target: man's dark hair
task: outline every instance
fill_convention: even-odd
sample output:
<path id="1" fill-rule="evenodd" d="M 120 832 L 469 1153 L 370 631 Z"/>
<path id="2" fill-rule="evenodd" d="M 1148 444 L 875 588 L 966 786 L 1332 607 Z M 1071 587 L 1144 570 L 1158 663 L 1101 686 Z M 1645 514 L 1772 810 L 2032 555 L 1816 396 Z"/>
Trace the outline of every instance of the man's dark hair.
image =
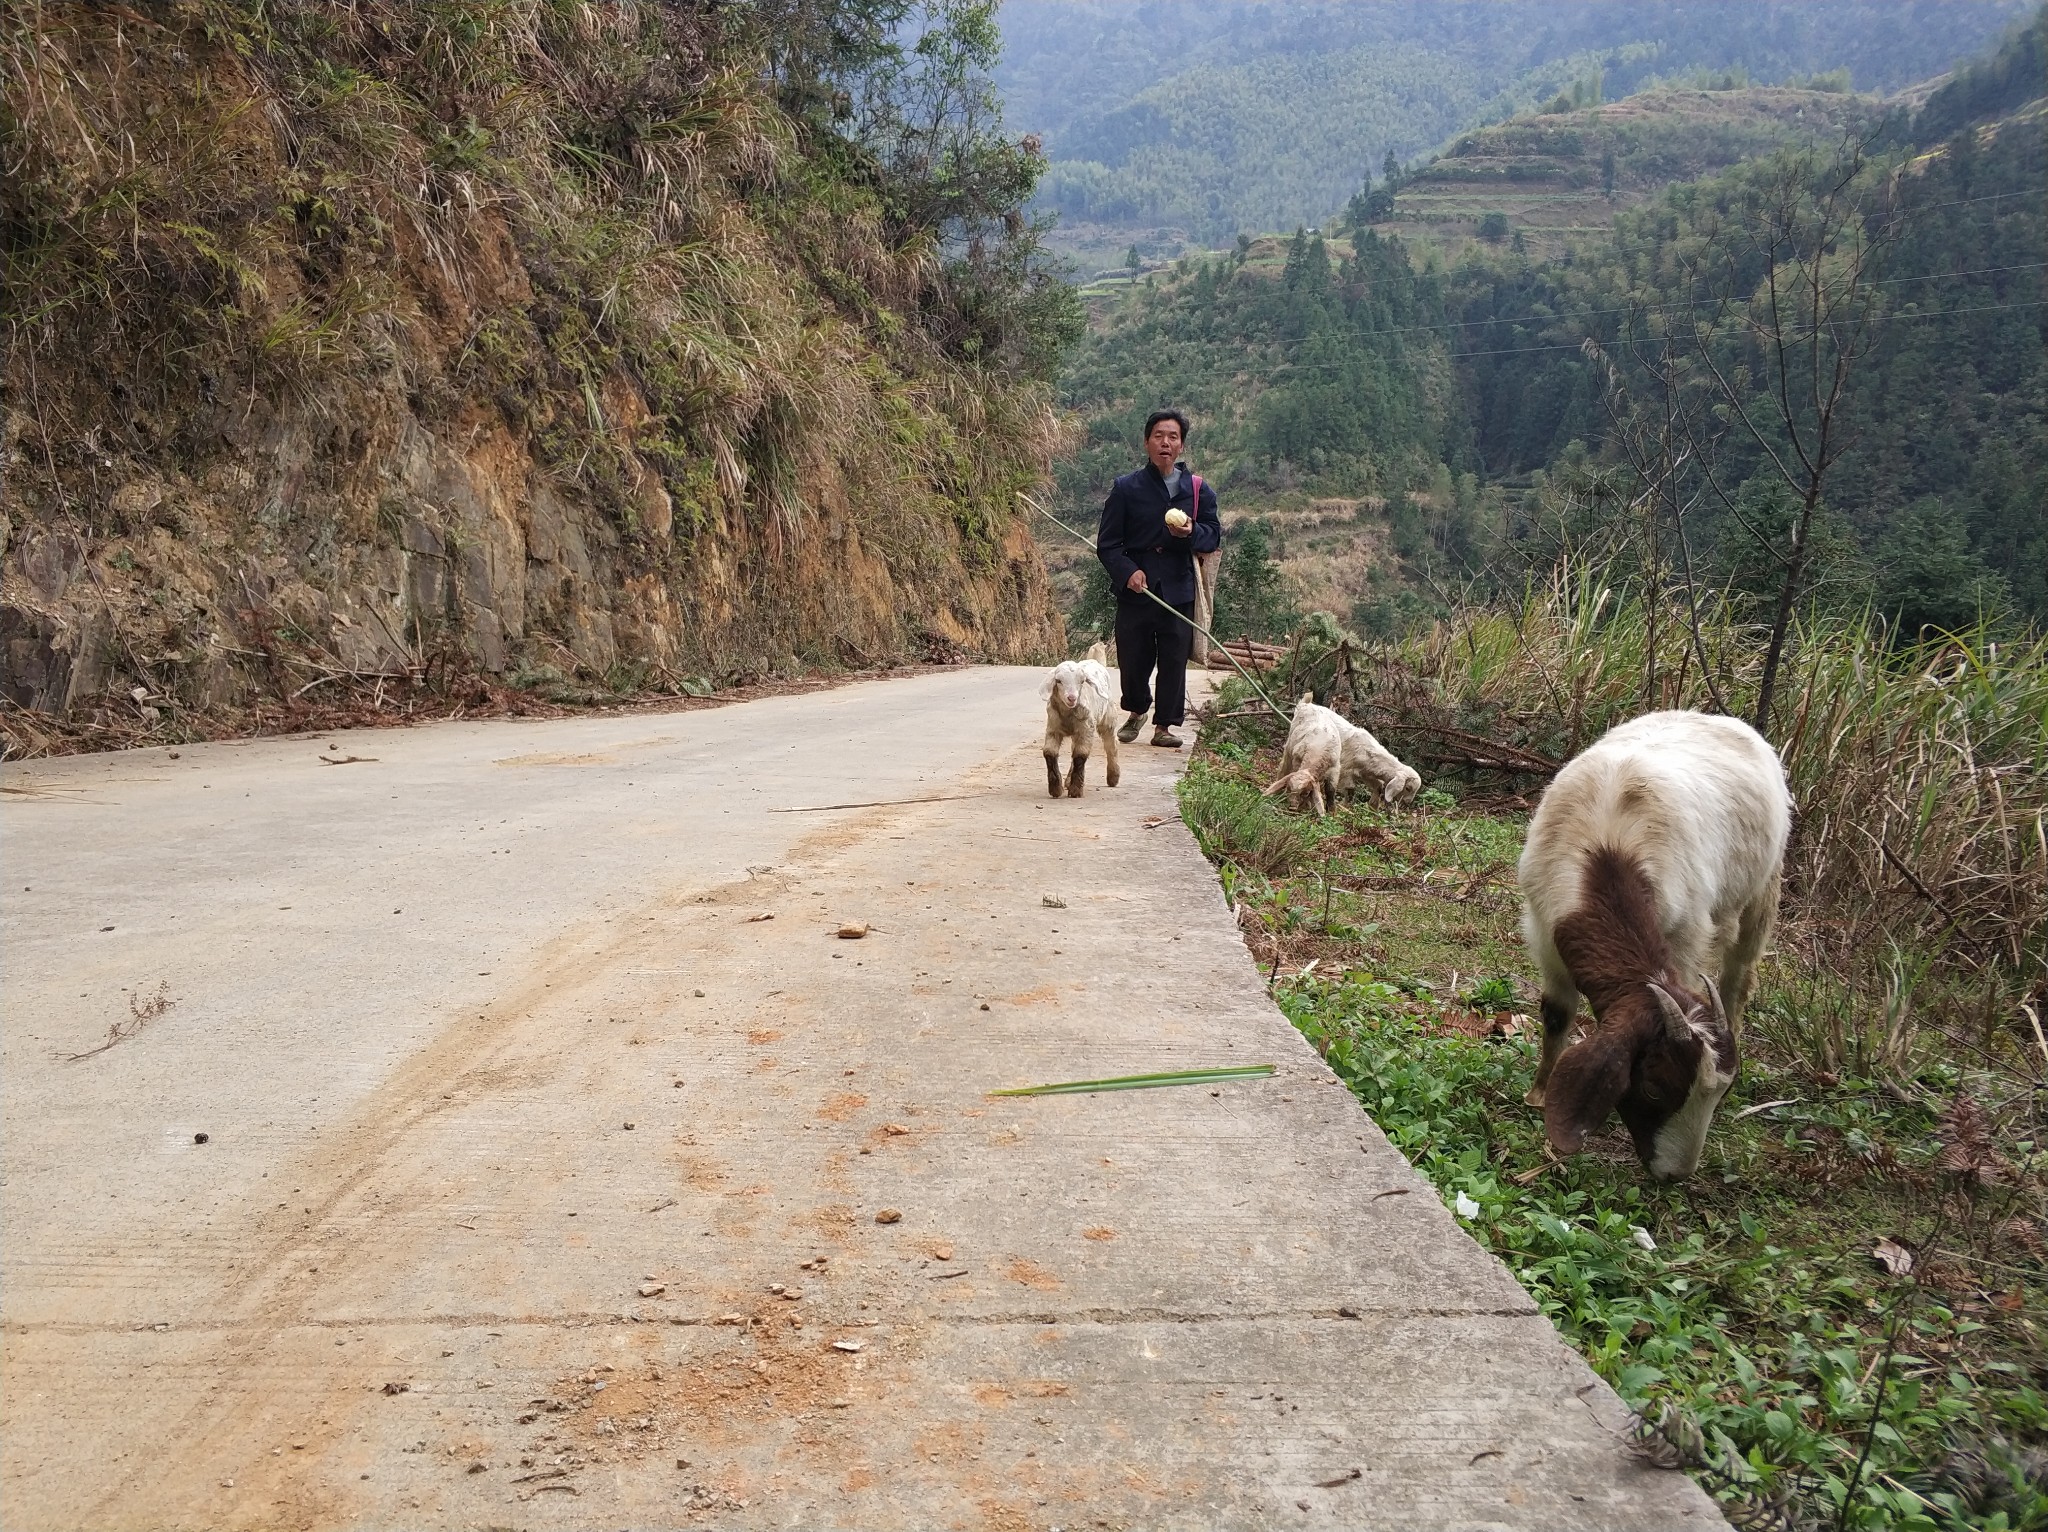
<path id="1" fill-rule="evenodd" d="M 1182 411 L 1172 408 L 1154 410 L 1146 420 L 1141 440 L 1148 441 L 1155 427 L 1163 421 L 1171 420 L 1179 425 L 1184 444 L 1189 439 L 1190 431 L 1188 419 Z"/>

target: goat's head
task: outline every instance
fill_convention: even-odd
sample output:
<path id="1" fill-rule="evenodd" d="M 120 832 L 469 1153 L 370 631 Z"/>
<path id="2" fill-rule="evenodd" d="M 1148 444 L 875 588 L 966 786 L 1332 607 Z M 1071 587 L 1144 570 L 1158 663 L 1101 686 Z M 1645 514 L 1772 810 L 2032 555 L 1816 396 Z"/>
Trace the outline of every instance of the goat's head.
<path id="1" fill-rule="evenodd" d="M 1592 1035 L 1562 1053 L 1546 1087 L 1544 1112 L 1547 1141 L 1558 1156 L 1576 1154 L 1611 1112 L 1618 1111 L 1648 1172 L 1659 1179 L 1682 1179 L 1696 1171 L 1714 1112 L 1734 1081 L 1738 1060 L 1735 1039 L 1717 986 L 1702 975 L 1703 994 L 1694 993 L 1667 976 L 1667 982 L 1649 982 L 1613 1000 Z"/>
<path id="2" fill-rule="evenodd" d="M 1411 767 L 1403 765 L 1385 782 L 1383 794 L 1386 804 L 1399 809 L 1407 809 L 1413 806 L 1419 794 L 1421 783 L 1420 775 Z"/>
<path id="3" fill-rule="evenodd" d="M 1085 691 L 1100 690 L 1082 662 L 1066 661 L 1057 666 L 1040 688 L 1040 697 L 1051 702 L 1064 713 L 1072 714 L 1081 708 Z"/>

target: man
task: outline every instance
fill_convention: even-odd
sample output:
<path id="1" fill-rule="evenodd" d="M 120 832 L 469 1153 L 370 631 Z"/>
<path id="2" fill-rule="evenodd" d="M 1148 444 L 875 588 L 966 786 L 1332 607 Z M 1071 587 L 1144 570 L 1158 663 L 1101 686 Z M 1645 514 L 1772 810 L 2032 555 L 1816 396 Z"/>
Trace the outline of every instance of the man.
<path id="1" fill-rule="evenodd" d="M 1116 637 L 1123 707 L 1129 716 L 1118 739 L 1133 742 L 1150 711 L 1154 728 L 1151 745 L 1177 749 L 1182 742 L 1172 731 L 1184 721 L 1186 677 L 1197 597 L 1196 555 L 1217 551 L 1222 536 L 1214 490 L 1203 482 L 1197 499 L 1196 482 L 1179 458 L 1188 436 L 1187 417 L 1176 409 L 1154 411 L 1145 423 L 1146 466 L 1117 479 L 1103 507 L 1096 550 L 1117 594 Z M 1146 597 L 1148 592 L 1174 609 L 1170 612 Z"/>

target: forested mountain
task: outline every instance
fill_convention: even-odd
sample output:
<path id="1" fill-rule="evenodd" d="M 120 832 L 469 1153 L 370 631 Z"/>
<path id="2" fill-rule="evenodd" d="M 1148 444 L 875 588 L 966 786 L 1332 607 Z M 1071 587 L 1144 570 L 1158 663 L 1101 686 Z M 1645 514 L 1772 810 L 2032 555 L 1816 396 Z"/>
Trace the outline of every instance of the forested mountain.
<path id="1" fill-rule="evenodd" d="M 0 177 L 0 499 L 6 716 L 39 749 L 66 714 L 170 736 L 359 693 L 380 709 L 454 683 L 586 695 L 942 652 L 1024 655 L 1056 646 L 1058 623 L 1013 492 L 1040 479 L 1051 443 L 1048 384 L 1077 307 L 1041 263 L 1023 206 L 1042 163 L 1034 147 L 1004 134 L 987 73 L 1000 44 L 989 3 L 906 13 L 894 0 L 504 0 L 486 7 L 362 0 L 347 7 L 206 0 L 133 7 L 50 0 L 0 20 L 5 175 Z"/>
<path id="2" fill-rule="evenodd" d="M 1930 94 L 1913 117 L 1813 113 L 1818 129 L 1707 179 L 1679 182 L 1550 254 L 1473 240 L 1450 265 L 1416 224 L 1362 198 L 1330 233 L 1240 241 L 1234 253 L 1182 260 L 1102 309 L 1066 374 L 1065 397 L 1088 421 L 1088 447 L 1062 471 L 1065 510 L 1080 520 L 1110 470 L 1128 459 L 1142 412 L 1163 398 L 1187 402 L 1197 415 L 1192 457 L 1238 517 L 1272 517 L 1306 595 L 1376 625 L 1454 585 L 1511 579 L 1573 539 L 1621 535 L 1684 548 L 1703 577 L 1768 597 L 1793 530 L 1801 529 L 1801 601 L 1878 602 L 1907 625 L 1967 623 L 1982 608 L 2013 622 L 2048 619 L 2048 339 L 2041 300 L 2048 243 L 2048 105 L 2041 100 L 2045 9 L 1992 55 Z M 1599 112 L 1528 116 L 1467 142 L 1551 149 L 1572 119 L 1628 124 L 1670 93 L 1655 91 Z M 1656 173 L 1727 153 L 1726 138 L 1687 139 L 1680 124 L 1625 159 L 1639 199 Z M 1774 344 L 1841 382 L 1823 423 L 1810 402 L 1773 395 Z M 1795 292 L 1830 308 L 1821 346 L 1788 312 Z M 1826 424 L 1825 473 L 1808 486 L 1793 467 Z M 1650 522 L 1615 533 L 1616 507 L 1646 494 Z M 1335 556 L 1344 536 L 1376 548 L 1371 558 Z M 1668 404 L 1681 422 L 1658 437 L 1653 420 Z M 1405 590 L 1386 583 L 1394 565 L 1408 570 Z"/>
<path id="3" fill-rule="evenodd" d="M 1827 519 L 1838 528 L 1833 576 L 1844 602 L 1876 595 L 1913 605 L 1922 621 L 1967 622 L 1980 602 L 2048 620 L 2048 312 L 2041 303 L 2048 243 L 2048 120 L 2039 61 L 2048 10 L 1995 57 L 1979 80 L 2002 80 L 1966 106 L 1970 76 L 1924 106 L 1901 141 L 1884 146 L 1854 190 L 1862 216 L 1842 233 L 1842 248 L 1869 252 L 1868 286 L 1848 317 L 1868 327 L 1868 345 L 1847 367 L 1837 431 L 1845 450 L 1826 487 Z M 1623 360 L 1657 349 L 1651 332 L 1681 316 L 1707 321 L 1726 296 L 1750 297 L 1705 274 L 1684 275 L 1676 256 L 1736 250 L 1735 286 L 1759 280 L 1755 254 L 1737 228 L 1769 194 L 1772 161 L 1685 186 L 1616 221 L 1614 240 L 1569 260 L 1537 264 L 1495 254 L 1471 259 L 1448 277 L 1476 448 L 1487 474 L 1515 476 L 1577 455 L 1576 442 L 1598 447 L 1615 423 L 1601 396 L 1608 376 L 1581 348 L 1588 335 Z M 1775 437 L 1730 433 L 1715 471 L 1727 487 L 1763 482 Z M 1727 574 L 1741 573 L 1735 509 L 1708 485 L 1702 533 Z M 1940 562 L 1942 595 L 1912 593 L 1922 556 Z M 2032 101 L 2010 110 L 2014 61 L 2031 70 Z M 1640 393 L 1651 379 L 1624 364 L 1621 377 Z M 1765 358 L 1750 352 L 1732 365 L 1759 368 Z"/>
<path id="4" fill-rule="evenodd" d="M 1393 156 L 1407 162 L 1462 130 L 1574 92 L 1620 97 L 1652 81 L 1785 83 L 1846 68 L 1853 89 L 1886 92 L 1937 74 L 1991 41 L 2024 10 L 2023 0 L 1742 0 L 1702 7 L 1679 0 L 1351 0 L 1245 0 L 1230 6 L 1200 7 L 1143 0 L 1009 0 L 1002 12 L 1006 54 L 999 75 L 1012 123 L 1044 135 L 1052 162 L 1039 196 L 1072 223 L 1183 227 L 1205 241 L 1323 219 Z"/>

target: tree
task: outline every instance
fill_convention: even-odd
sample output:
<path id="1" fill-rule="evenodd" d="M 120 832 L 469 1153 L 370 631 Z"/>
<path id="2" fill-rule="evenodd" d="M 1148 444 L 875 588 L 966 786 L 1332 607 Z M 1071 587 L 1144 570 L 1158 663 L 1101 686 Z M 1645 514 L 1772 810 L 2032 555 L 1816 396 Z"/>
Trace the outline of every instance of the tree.
<path id="1" fill-rule="evenodd" d="M 2005 581 L 1987 567 L 1972 548 L 1960 518 L 1931 496 L 1905 509 L 1887 529 L 1875 552 L 1880 570 L 1878 608 L 1892 622 L 1899 637 L 1910 642 L 1930 633 L 1965 630 L 2003 606 L 2008 595 Z"/>
<path id="2" fill-rule="evenodd" d="M 1359 190 L 1354 193 L 1347 204 L 1343 220 L 1346 226 L 1356 229 L 1361 229 L 1373 221 L 1371 215 L 1372 178 L 1369 168 L 1364 174 Z"/>
<path id="3" fill-rule="evenodd" d="M 1478 238 L 1492 244 L 1498 244 L 1507 238 L 1510 232 L 1509 219 L 1504 211 L 1494 210 L 1486 213 L 1480 220 L 1477 230 Z"/>
<path id="4" fill-rule="evenodd" d="M 1091 559 L 1079 569 L 1079 594 L 1066 615 L 1070 640 L 1082 646 L 1099 639 L 1107 641 L 1113 637 L 1117 605 L 1117 599 L 1108 575 L 1095 560 Z"/>
<path id="5" fill-rule="evenodd" d="M 1901 234 L 1893 181 L 1873 168 L 1865 141 L 1850 138 L 1830 153 L 1785 151 L 1735 181 L 1718 201 L 1694 205 L 1691 232 L 1630 253 L 1644 267 L 1667 260 L 1676 274 L 1676 303 L 1632 304 L 1609 360 L 1609 388 L 1620 436 L 1646 445 L 1631 456 L 1654 505 L 1664 505 L 1682 528 L 1682 507 L 1710 495 L 1776 576 L 1752 722 L 1768 736 L 1790 622 L 1813 577 L 1816 533 L 1830 477 L 1852 443 L 1844 420 L 1852 382 L 1875 346 L 1882 307 L 1879 268 Z M 1754 519 L 1718 470 L 1723 447 L 1733 442 L 1788 493 L 1793 509 L 1781 528 Z"/>
<path id="6" fill-rule="evenodd" d="M 1244 636 L 1265 639 L 1282 636 L 1291 630 L 1299 616 L 1287 591 L 1282 573 L 1274 557 L 1270 532 L 1263 520 L 1251 520 L 1236 528 L 1225 545 L 1212 628 L 1219 638 Z"/>
<path id="7" fill-rule="evenodd" d="M 904 250 L 928 252 L 939 279 L 923 318 L 935 341 L 958 358 L 1049 379 L 1083 323 L 1078 301 L 1042 249 L 1050 219 L 1025 212 L 1047 163 L 1037 136 L 1006 137 L 993 72 L 1003 49 L 994 0 L 758 0 L 731 20 L 763 54 L 780 100 L 801 134 L 877 192 L 893 242 Z"/>

